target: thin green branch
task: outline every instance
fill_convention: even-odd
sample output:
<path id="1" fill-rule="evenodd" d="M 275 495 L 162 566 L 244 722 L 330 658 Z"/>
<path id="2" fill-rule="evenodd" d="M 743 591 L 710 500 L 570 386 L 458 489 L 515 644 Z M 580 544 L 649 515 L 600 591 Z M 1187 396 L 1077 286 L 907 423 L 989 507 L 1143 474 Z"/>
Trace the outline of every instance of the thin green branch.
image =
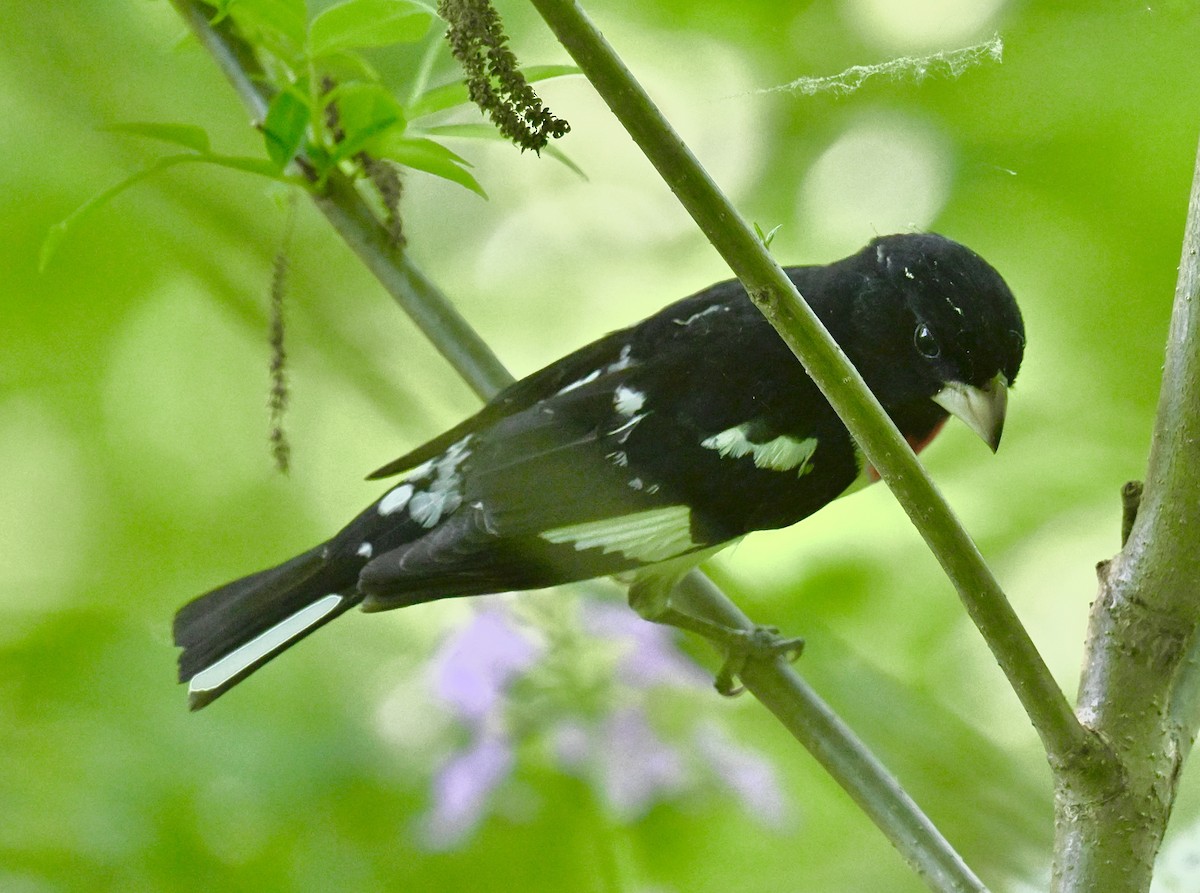
<path id="1" fill-rule="evenodd" d="M 739 676 L 746 689 L 765 705 L 877 825 L 909 865 L 936 893 L 983 893 L 987 889 L 885 767 L 783 659 L 749 662 Z M 695 571 L 687 576 L 673 595 L 694 612 L 733 628 L 752 629 L 754 624 L 706 577 Z"/>
<path id="2" fill-rule="evenodd" d="M 530 0 L 623 125 L 817 383 L 896 496 L 957 589 L 967 611 L 983 635 L 1041 737 L 1052 764 L 1073 763 L 1100 747 L 1090 733 L 1080 724 L 975 545 L 909 447 L 857 373 L 783 271 L 659 111 L 639 83 L 574 0 Z"/>
<path id="3" fill-rule="evenodd" d="M 790 667 L 781 661 L 751 662 L 742 674 L 744 682 L 865 810 L 908 861 L 938 893 L 986 893 L 986 889 L 914 803 L 850 729 L 842 723 Z M 446 298 L 386 242 L 386 232 L 349 183 L 331 179 L 332 188 L 316 199 L 337 230 L 354 248 L 406 310 L 434 320 L 445 317 Z M 246 48 L 231 35 L 216 34 L 197 5 L 189 0 L 172 0 L 203 44 L 210 51 L 253 115 L 262 116 L 267 101 L 249 74 Z M 486 399 L 511 380 L 509 375 L 473 331 L 464 337 L 450 326 L 422 327 L 454 367 Z M 701 615 L 746 629 L 752 624 L 705 576 L 694 570 L 686 579 L 680 591 Z"/>

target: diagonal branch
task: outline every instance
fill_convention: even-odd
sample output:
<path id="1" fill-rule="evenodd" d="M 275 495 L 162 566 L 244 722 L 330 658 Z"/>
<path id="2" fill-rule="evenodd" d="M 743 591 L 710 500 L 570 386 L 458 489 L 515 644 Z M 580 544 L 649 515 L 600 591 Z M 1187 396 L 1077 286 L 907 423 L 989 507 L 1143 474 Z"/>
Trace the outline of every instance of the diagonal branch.
<path id="1" fill-rule="evenodd" d="M 983 635 L 1041 737 L 1052 765 L 1059 766 L 1106 755 L 1103 745 L 1080 724 L 976 546 L 886 413 L 783 271 L 673 129 L 575 0 L 530 0 L 586 76 L 720 254 L 832 404 L 889 486 L 957 589 L 967 611 Z"/>

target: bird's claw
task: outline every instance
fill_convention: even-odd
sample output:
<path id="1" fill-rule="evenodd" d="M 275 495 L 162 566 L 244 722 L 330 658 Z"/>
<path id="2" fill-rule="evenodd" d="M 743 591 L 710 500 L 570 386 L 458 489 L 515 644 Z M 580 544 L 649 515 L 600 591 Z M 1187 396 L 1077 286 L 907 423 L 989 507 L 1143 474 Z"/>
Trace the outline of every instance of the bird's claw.
<path id="1" fill-rule="evenodd" d="M 802 637 L 783 638 L 776 627 L 757 626 L 748 630 L 730 630 L 725 643 L 726 659 L 716 676 L 714 686 L 719 693 L 728 697 L 736 696 L 744 692 L 744 686 L 738 682 L 744 669 L 751 660 L 768 659 L 783 657 L 790 663 L 798 659 L 803 651 L 805 642 Z"/>

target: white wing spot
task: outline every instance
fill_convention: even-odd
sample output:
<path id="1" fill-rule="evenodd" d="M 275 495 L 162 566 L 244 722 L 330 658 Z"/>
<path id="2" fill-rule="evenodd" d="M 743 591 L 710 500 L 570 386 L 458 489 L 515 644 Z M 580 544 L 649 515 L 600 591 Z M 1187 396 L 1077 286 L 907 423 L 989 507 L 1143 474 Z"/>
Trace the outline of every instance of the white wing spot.
<path id="1" fill-rule="evenodd" d="M 663 561 L 693 549 L 697 544 L 692 541 L 690 509 L 683 505 L 675 505 L 616 517 L 555 528 L 539 534 L 540 538 L 555 544 L 571 543 L 577 551 L 598 547 L 606 553 L 616 552 L 635 560 L 647 562 Z"/>
<path id="2" fill-rule="evenodd" d="M 608 366 L 605 371 L 609 373 L 623 370 L 632 365 L 631 352 L 632 346 L 627 344 L 622 347 L 619 355 L 618 360 Z"/>
<path id="3" fill-rule="evenodd" d="M 405 483 L 392 490 L 381 499 L 378 505 L 378 513 L 384 516 L 392 514 L 405 508 L 414 492 L 412 484 Z"/>
<path id="4" fill-rule="evenodd" d="M 622 444 L 626 442 L 635 427 L 648 413 L 638 413 L 631 417 L 628 421 L 614 430 L 607 432 L 609 436 L 616 435 L 622 435 L 617 438 L 617 442 Z"/>
<path id="5" fill-rule="evenodd" d="M 642 409 L 645 403 L 645 394 L 625 385 L 619 385 L 614 392 L 614 407 L 618 413 L 627 417 L 634 415 Z"/>
<path id="6" fill-rule="evenodd" d="M 612 464 L 618 467 L 626 467 L 628 464 L 628 454 L 619 450 L 606 454 L 606 458 L 610 460 Z"/>
<path id="7" fill-rule="evenodd" d="M 801 476 L 812 471 L 811 459 L 819 443 L 814 437 L 798 440 L 784 434 L 764 443 L 754 443 L 747 437 L 744 425 L 725 430 L 702 441 L 700 446 L 717 451 L 721 457 L 738 458 L 751 456 L 757 467 L 775 471 L 787 471 L 798 468 L 797 475 Z"/>
<path id="8" fill-rule="evenodd" d="M 343 595 L 329 594 L 306 606 L 193 676 L 189 683 L 189 692 L 208 691 L 218 688 L 240 673 L 286 645 L 325 617 L 343 602 Z"/>
<path id="9" fill-rule="evenodd" d="M 711 314 L 723 311 L 728 309 L 726 305 L 721 304 L 717 304 L 709 307 L 690 316 L 685 319 L 674 319 L 671 321 L 677 325 L 685 327 L 690 325 L 698 319 Z"/>
<path id="10" fill-rule="evenodd" d="M 427 483 L 421 483 L 420 491 L 411 483 L 404 483 L 390 492 L 381 499 L 377 509 L 381 515 L 390 515 L 407 507 L 410 518 L 427 527 L 433 527 L 441 518 L 457 509 L 462 500 L 459 466 L 471 454 L 467 447 L 472 435 L 468 435 L 450 446 L 445 452 L 414 470 L 407 479 L 428 478 L 432 473 L 433 479 Z"/>
<path id="11" fill-rule="evenodd" d="M 565 386 L 555 393 L 559 394 L 563 394 L 596 380 L 602 373 L 603 369 L 596 369 L 583 377 Z"/>
<path id="12" fill-rule="evenodd" d="M 430 459 L 410 471 L 404 478 L 407 481 L 417 480 L 428 476 L 434 467 L 434 459 Z"/>
<path id="13" fill-rule="evenodd" d="M 638 490 L 642 490 L 644 486 L 644 483 L 640 477 L 635 477 L 628 482 L 628 486 L 633 489 Z"/>
<path id="14" fill-rule="evenodd" d="M 373 545 L 369 542 L 363 542 L 359 547 L 356 553 L 357 555 L 368 559 L 372 557 L 373 553 Z"/>
<path id="15" fill-rule="evenodd" d="M 915 280 L 915 276 L 907 266 L 904 267 L 904 274 L 907 279 L 911 280 Z"/>
<path id="16" fill-rule="evenodd" d="M 428 528 L 434 527 L 444 515 L 450 515 L 461 503 L 461 495 L 458 491 L 446 489 L 440 490 L 435 489 L 425 492 L 421 492 L 414 495 L 409 507 L 409 514 L 415 521 Z"/>
<path id="17" fill-rule="evenodd" d="M 566 385 L 557 391 L 555 396 L 563 394 L 597 380 L 600 376 L 624 370 L 633 364 L 631 357 L 631 345 L 627 344 L 622 347 L 617 360 L 606 366 L 594 370 L 581 378 Z"/>

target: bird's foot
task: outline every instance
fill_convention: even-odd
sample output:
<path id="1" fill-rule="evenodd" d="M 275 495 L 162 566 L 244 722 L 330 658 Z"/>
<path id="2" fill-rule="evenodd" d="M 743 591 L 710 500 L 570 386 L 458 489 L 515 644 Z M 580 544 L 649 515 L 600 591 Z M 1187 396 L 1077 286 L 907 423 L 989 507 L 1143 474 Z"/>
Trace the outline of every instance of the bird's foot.
<path id="1" fill-rule="evenodd" d="M 727 629 L 722 644 L 725 650 L 726 658 L 714 681 L 714 686 L 719 693 L 728 697 L 737 696 L 745 690 L 738 680 L 749 662 L 753 660 L 768 660 L 782 657 L 790 663 L 801 657 L 805 644 L 804 638 L 795 637 L 782 637 L 776 627 L 757 626 L 750 629 Z"/>
<path id="2" fill-rule="evenodd" d="M 777 628 L 758 626 L 748 629 L 733 627 L 696 616 L 671 604 L 668 588 L 641 586 L 635 584 L 630 590 L 629 603 L 644 619 L 697 633 L 712 642 L 724 652 L 725 659 L 714 681 L 715 688 L 723 695 L 732 697 L 741 693 L 743 688 L 738 681 L 750 661 L 785 657 L 790 663 L 800 656 L 804 647 L 804 639 L 782 637 Z"/>

